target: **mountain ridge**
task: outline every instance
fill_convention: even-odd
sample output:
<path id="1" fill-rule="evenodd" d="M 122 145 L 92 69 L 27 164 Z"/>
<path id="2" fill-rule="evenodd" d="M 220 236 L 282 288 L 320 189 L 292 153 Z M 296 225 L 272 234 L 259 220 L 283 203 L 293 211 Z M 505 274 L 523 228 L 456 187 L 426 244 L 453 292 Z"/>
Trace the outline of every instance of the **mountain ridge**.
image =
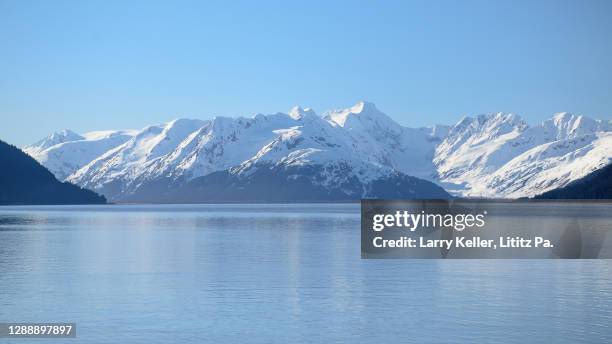
<path id="1" fill-rule="evenodd" d="M 433 182 L 460 196 L 475 197 L 529 197 L 547 190 L 560 187 L 606 165 L 612 158 L 612 123 L 560 112 L 544 122 L 531 126 L 515 114 L 497 113 L 463 118 L 452 126 L 440 125 L 418 128 L 401 126 L 370 102 L 361 102 L 346 109 L 326 111 L 320 117 L 310 108 L 294 107 L 289 112 L 247 117 L 215 117 L 209 120 L 178 119 L 164 124 L 149 126 L 139 131 L 122 131 L 114 141 L 109 140 L 113 133 L 98 138 L 97 147 L 106 144 L 113 147 L 93 158 L 73 159 L 56 153 L 73 146 L 86 146 L 92 139 L 79 139 L 46 147 L 33 145 L 23 149 L 60 176 L 79 185 L 99 191 L 115 200 L 137 193 L 140 187 L 164 180 L 174 187 L 215 172 L 225 171 L 234 175 L 243 174 L 259 166 L 339 166 L 343 164 L 351 166 L 350 177 L 356 177 L 362 185 L 390 175 L 395 172 Z M 335 175 L 322 178 L 329 185 L 340 182 L 342 177 Z"/>

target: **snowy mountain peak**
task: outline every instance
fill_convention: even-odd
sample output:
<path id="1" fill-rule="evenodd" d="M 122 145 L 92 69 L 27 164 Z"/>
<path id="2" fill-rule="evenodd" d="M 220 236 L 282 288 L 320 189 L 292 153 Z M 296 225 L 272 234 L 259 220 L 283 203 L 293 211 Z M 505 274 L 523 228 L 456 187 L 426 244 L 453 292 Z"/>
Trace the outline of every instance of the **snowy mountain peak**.
<path id="1" fill-rule="evenodd" d="M 77 134 L 69 130 L 62 130 L 30 146 L 25 147 L 23 150 L 46 167 L 60 180 L 64 180 L 70 175 L 82 167 L 106 152 L 124 143 L 133 137 L 138 132 L 131 130 L 124 130 L 114 131 L 110 130 L 89 132 L 82 135 Z"/>
<path id="2" fill-rule="evenodd" d="M 64 129 L 59 131 L 55 132 L 41 140 L 31 145 L 25 147 L 25 151 L 26 150 L 34 151 L 32 150 L 42 151 L 48 148 L 61 143 L 72 141 L 80 140 L 84 139 L 84 137 L 68 129 Z"/>
<path id="3" fill-rule="evenodd" d="M 207 122 L 202 120 L 194 119 L 175 119 L 165 124 L 163 131 L 166 137 L 171 139 L 174 136 L 184 137 L 184 136 L 205 125 Z"/>
<path id="4" fill-rule="evenodd" d="M 547 135 L 547 137 L 558 140 L 563 139 L 580 137 L 586 135 L 591 135 L 597 132 L 604 132 L 611 131 L 612 127 L 609 122 L 605 121 L 597 120 L 584 116 L 572 114 L 565 112 L 555 114 L 551 119 L 542 122 L 541 126 Z"/>
<path id="5" fill-rule="evenodd" d="M 361 101 L 350 108 L 330 111 L 325 114 L 324 118 L 332 123 L 348 129 L 381 128 L 388 129 L 392 128 L 396 130 L 401 126 L 377 108 L 373 103 Z"/>
<path id="6" fill-rule="evenodd" d="M 514 132 L 521 132 L 528 128 L 528 124 L 522 120 L 519 116 L 509 113 L 500 113 L 483 114 L 473 117 L 464 117 L 454 126 L 449 131 L 449 140 L 457 139 L 461 140 L 462 137 L 470 136 L 471 140 L 488 140 L 496 137 Z"/>
<path id="7" fill-rule="evenodd" d="M 288 115 L 293 119 L 298 121 L 307 117 L 314 116 L 316 116 L 316 113 L 310 108 L 303 108 L 299 106 L 295 106 L 290 110 Z"/>
<path id="8" fill-rule="evenodd" d="M 370 113 L 380 113 L 380 112 L 374 103 L 369 102 L 365 101 L 360 101 L 352 107 L 351 106 L 350 110 L 353 114 Z"/>
<path id="9" fill-rule="evenodd" d="M 579 115 L 575 115 L 571 113 L 566 112 L 562 112 L 554 115 L 550 120 L 558 130 L 565 131 L 566 133 L 570 133 L 578 129 L 579 127 L 587 125 L 596 125 L 595 121 L 589 118 L 584 117 Z"/>
<path id="10" fill-rule="evenodd" d="M 500 113 L 483 114 L 473 117 L 465 116 L 453 126 L 450 129 L 446 140 L 449 145 L 462 144 L 467 140 L 474 144 L 476 141 L 489 140 L 499 136 L 515 132 L 522 132 L 529 126 L 520 117 L 510 113 Z"/>
<path id="11" fill-rule="evenodd" d="M 571 113 L 567 112 L 558 112 L 560 113 L 555 113 L 552 118 L 552 120 L 556 123 L 561 122 L 565 122 L 572 119 L 572 118 L 577 117 Z"/>
<path id="12" fill-rule="evenodd" d="M 484 114 L 478 115 L 474 124 L 490 128 L 506 125 L 514 127 L 525 127 L 527 124 L 518 116 L 512 113 L 496 112 L 498 113 Z"/>

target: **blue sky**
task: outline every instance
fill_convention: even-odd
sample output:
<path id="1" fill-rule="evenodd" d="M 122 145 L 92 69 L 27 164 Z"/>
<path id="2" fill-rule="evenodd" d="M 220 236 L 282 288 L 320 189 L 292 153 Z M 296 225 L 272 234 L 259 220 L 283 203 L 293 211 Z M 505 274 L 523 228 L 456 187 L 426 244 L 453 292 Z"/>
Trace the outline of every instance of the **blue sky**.
<path id="1" fill-rule="evenodd" d="M 101 129 L 139 128 L 179 117 L 206 118 L 216 115 L 244 115 L 285 111 L 297 104 L 314 108 L 317 112 L 349 106 L 362 99 L 376 103 L 379 108 L 404 125 L 413 126 L 455 122 L 463 115 L 502 111 L 516 113 L 535 123 L 563 110 L 600 118 L 612 119 L 612 1 L 326 1 L 276 2 L 254 1 L 73 1 L 0 1 L 0 139 L 19 145 L 30 143 L 58 129 L 69 128 L 80 132 Z"/>

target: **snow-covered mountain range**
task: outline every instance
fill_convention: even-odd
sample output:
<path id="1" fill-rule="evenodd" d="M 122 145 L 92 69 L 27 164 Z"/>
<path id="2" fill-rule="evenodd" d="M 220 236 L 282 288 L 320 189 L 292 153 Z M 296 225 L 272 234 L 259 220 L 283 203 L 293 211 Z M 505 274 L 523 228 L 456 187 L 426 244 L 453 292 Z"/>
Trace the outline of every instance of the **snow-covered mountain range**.
<path id="1" fill-rule="evenodd" d="M 405 176 L 412 176 L 435 183 L 458 195 L 473 197 L 515 198 L 535 195 L 564 185 L 612 162 L 612 122 L 563 113 L 532 127 L 516 115 L 499 113 L 464 118 L 452 126 L 440 125 L 422 128 L 408 128 L 398 124 L 370 103 L 361 102 L 347 109 L 329 111 L 319 116 L 310 109 L 294 108 L 287 113 L 234 118 L 216 117 L 210 120 L 179 119 L 139 130 L 101 131 L 79 135 L 66 129 L 23 149 L 61 179 L 100 192 L 112 201 L 147 200 L 178 189 L 182 195 L 193 189 L 211 190 L 205 183 L 223 184 L 236 190 L 255 190 L 254 180 L 274 180 L 275 176 L 286 181 L 307 180 L 310 188 L 318 192 L 339 193 L 357 198 L 374 196 L 384 187 L 388 191 L 391 183 L 414 190 L 427 187 L 412 179 L 408 182 Z M 171 197 L 178 201 L 179 193 Z"/>

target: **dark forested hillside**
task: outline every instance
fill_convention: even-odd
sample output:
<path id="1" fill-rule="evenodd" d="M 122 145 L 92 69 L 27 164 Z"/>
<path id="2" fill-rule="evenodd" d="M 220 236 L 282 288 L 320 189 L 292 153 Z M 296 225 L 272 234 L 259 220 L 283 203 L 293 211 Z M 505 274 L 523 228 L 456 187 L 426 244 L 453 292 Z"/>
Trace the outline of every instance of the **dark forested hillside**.
<path id="1" fill-rule="evenodd" d="M 0 205 L 15 204 L 97 204 L 106 202 L 105 198 L 93 192 L 68 183 L 63 183 L 59 181 L 42 165 L 16 147 L 0 141 Z"/>
<path id="2" fill-rule="evenodd" d="M 612 199 L 612 165 L 608 165 L 608 166 L 593 172 L 581 179 L 577 180 L 562 188 L 552 190 L 535 197 L 539 199 Z"/>
<path id="3" fill-rule="evenodd" d="M 448 199 L 452 197 L 444 189 L 433 183 L 399 173 L 395 173 L 364 184 L 355 177 L 347 178 L 341 183 L 330 185 L 321 185 L 325 172 L 324 168 L 318 165 L 281 167 L 268 164 L 260 164 L 246 175 L 241 175 L 226 171 L 215 172 L 205 176 L 196 178 L 183 185 L 168 188 L 169 183 L 162 181 L 158 184 L 151 184 L 141 188 L 138 193 L 121 201 L 130 202 L 189 203 L 224 203 L 307 202 L 347 202 L 358 201 L 363 198 L 374 199 Z"/>

